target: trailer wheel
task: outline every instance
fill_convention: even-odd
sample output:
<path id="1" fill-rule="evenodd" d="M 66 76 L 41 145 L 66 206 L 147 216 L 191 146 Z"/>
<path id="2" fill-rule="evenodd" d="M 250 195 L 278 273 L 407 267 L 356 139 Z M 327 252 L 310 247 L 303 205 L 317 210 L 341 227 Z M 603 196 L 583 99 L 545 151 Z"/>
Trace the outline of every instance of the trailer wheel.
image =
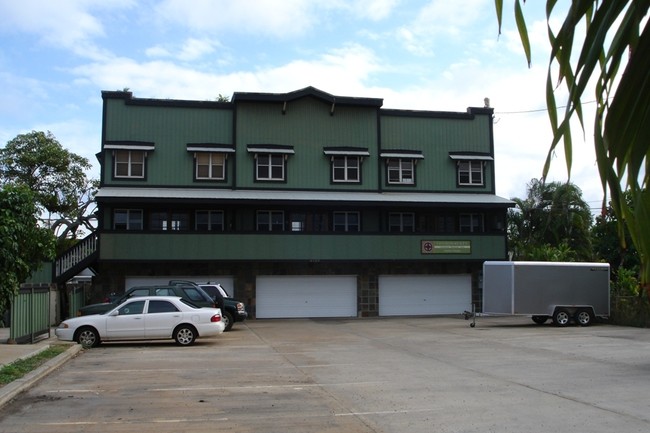
<path id="1" fill-rule="evenodd" d="M 560 327 L 564 327 L 568 325 L 570 321 L 571 317 L 567 309 L 561 308 L 557 308 L 559 309 L 556 309 L 553 315 L 553 321 L 556 326 Z"/>
<path id="2" fill-rule="evenodd" d="M 582 309 L 577 311 L 576 316 L 576 320 L 580 326 L 588 326 L 592 324 L 594 317 L 593 313 L 591 309 Z"/>
<path id="3" fill-rule="evenodd" d="M 535 315 L 537 316 L 532 316 L 532 318 L 533 322 L 539 325 L 541 325 L 545 323 L 548 319 L 548 316 L 541 315 L 543 316 Z"/>

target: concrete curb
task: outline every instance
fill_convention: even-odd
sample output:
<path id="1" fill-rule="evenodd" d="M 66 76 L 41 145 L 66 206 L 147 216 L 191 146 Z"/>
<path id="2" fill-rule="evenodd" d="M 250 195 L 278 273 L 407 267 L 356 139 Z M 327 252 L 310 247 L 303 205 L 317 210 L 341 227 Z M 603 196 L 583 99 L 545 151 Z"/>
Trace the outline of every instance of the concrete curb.
<path id="1" fill-rule="evenodd" d="M 0 388 L 0 409 L 19 394 L 29 389 L 33 386 L 40 380 L 53 371 L 78 354 L 82 350 L 82 345 L 75 344 L 70 346 L 67 350 L 54 358 L 48 361 L 33 371 L 27 374 L 23 377 L 8 384 Z M 49 347 L 49 344 L 27 356 L 23 356 L 22 359 L 35 355 Z"/>

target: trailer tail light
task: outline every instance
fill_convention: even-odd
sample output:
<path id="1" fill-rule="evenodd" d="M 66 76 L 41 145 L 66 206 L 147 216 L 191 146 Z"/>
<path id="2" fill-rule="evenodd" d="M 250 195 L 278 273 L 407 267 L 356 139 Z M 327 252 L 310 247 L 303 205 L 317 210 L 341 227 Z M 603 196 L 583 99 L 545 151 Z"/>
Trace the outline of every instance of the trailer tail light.
<path id="1" fill-rule="evenodd" d="M 220 314 L 216 314 L 211 317 L 210 321 L 214 323 L 215 322 L 219 322 L 223 319 L 222 318 Z"/>

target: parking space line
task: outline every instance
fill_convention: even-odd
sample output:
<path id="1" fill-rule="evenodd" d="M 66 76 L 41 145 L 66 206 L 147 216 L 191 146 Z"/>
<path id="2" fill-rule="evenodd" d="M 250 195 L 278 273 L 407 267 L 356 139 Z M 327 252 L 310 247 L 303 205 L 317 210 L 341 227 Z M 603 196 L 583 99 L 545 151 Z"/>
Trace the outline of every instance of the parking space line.
<path id="1" fill-rule="evenodd" d="M 218 390 L 242 390 L 271 389 L 275 388 L 280 389 L 285 389 L 292 388 L 298 390 L 303 388 L 318 387 L 350 386 L 374 385 L 388 383 L 384 381 L 368 381 L 366 382 L 356 382 L 334 383 L 316 383 L 273 385 L 238 386 L 226 386 L 204 387 L 192 387 L 180 388 L 176 387 L 172 388 L 156 388 L 148 389 L 148 391 L 157 392 L 182 391 L 195 391 Z"/>

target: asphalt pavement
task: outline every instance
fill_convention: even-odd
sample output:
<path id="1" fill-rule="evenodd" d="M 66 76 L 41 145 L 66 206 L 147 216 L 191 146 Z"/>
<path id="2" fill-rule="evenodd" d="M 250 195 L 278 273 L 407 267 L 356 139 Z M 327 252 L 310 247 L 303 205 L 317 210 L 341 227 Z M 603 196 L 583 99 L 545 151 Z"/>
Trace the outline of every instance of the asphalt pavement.
<path id="1" fill-rule="evenodd" d="M 568 431 L 598 433 L 650 431 L 650 404 L 647 398 L 650 387 L 650 330 L 599 324 L 590 327 L 535 325 L 528 317 L 478 318 L 474 329 L 460 317 L 425 317 L 417 318 L 250 320 L 217 337 L 199 340 L 194 347 L 178 347 L 172 342 L 109 343 L 81 352 L 0 409 L 0 433 L 47 433 L 104 432 L 175 433 L 179 431 L 208 432 L 220 431 L 286 433 L 322 432 L 373 433 L 433 432 L 484 433 Z"/>
<path id="2" fill-rule="evenodd" d="M 42 335 L 36 336 L 35 343 L 29 344 L 16 344 L 10 340 L 10 328 L 0 328 L 0 368 L 19 360 L 28 358 L 37 354 L 54 344 L 67 344 L 71 347 L 65 352 L 50 360 L 38 368 L 22 378 L 4 386 L 0 386 L 0 408 L 19 394 L 24 391 L 28 390 L 42 378 L 57 368 L 79 352 L 82 346 L 75 344 L 70 344 L 59 341 L 56 337 L 53 329 L 48 333 Z"/>

